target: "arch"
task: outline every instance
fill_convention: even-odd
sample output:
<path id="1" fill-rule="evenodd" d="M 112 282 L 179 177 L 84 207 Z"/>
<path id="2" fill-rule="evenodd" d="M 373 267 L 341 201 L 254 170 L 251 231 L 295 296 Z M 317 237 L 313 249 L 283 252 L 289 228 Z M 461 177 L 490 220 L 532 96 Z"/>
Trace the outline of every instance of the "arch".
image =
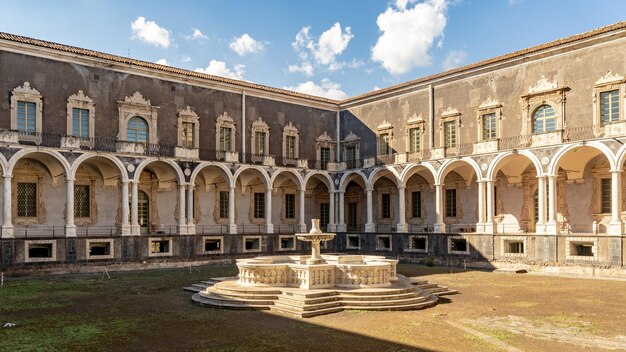
<path id="1" fill-rule="evenodd" d="M 615 165 L 616 169 L 620 169 L 620 170 L 624 167 L 624 163 L 626 160 L 626 144 L 625 144 L 620 147 L 620 149 L 616 152 L 615 157 L 616 160 Z"/>
<path id="2" fill-rule="evenodd" d="M 400 175 L 400 178 L 402 185 L 406 185 L 406 184 L 411 177 L 421 169 L 429 170 L 429 174 L 432 178 L 432 182 L 435 183 L 437 176 L 437 170 L 429 163 L 421 163 L 417 164 L 413 163 L 408 165 L 408 167 L 404 169 Z"/>
<path id="3" fill-rule="evenodd" d="M 492 161 L 489 166 L 486 179 L 488 181 L 494 181 L 497 173 L 503 165 L 502 164 L 506 159 L 512 156 L 517 155 L 524 156 L 534 165 L 537 175 L 542 175 L 542 170 L 541 165 L 539 160 L 535 154 L 527 150 L 520 150 L 516 152 L 505 152 L 497 155 Z"/>
<path id="4" fill-rule="evenodd" d="M 361 170 L 352 170 L 342 175 L 339 185 L 338 190 L 341 192 L 345 192 L 347 184 L 348 184 L 352 175 L 360 176 L 362 178 L 364 185 L 367 185 L 367 181 L 368 179 L 363 173 Z"/>
<path id="5" fill-rule="evenodd" d="M 185 183 L 185 178 L 182 170 L 178 164 L 174 160 L 170 160 L 155 158 L 148 158 L 144 159 L 137 167 L 133 179 L 134 182 L 139 182 L 140 176 L 145 167 L 152 163 L 161 162 L 166 164 L 172 167 L 177 178 L 177 182 L 181 185 Z"/>
<path id="6" fill-rule="evenodd" d="M 262 176 L 260 177 L 266 188 L 271 186 L 270 179 L 266 171 L 262 167 L 254 165 L 248 165 L 240 167 L 236 170 L 233 176 L 233 185 L 235 185 L 239 177 L 243 172 L 250 171 L 256 171 Z"/>
<path id="7" fill-rule="evenodd" d="M 127 132 L 126 140 L 133 142 L 145 143 L 149 141 L 150 129 L 148 122 L 141 116 L 133 116 L 128 120 L 126 134 Z M 133 135 L 133 138 L 130 136 Z"/>
<path id="8" fill-rule="evenodd" d="M 564 146 L 557 151 L 553 157 L 550 164 L 549 163 L 548 168 L 547 175 L 556 175 L 558 168 L 560 162 L 562 161 L 563 157 L 571 151 L 583 147 L 590 147 L 595 149 L 602 153 L 606 157 L 609 162 L 611 169 L 616 169 L 616 165 L 622 165 L 615 162 L 615 158 L 613 154 L 607 146 L 603 144 L 596 141 L 589 142 L 582 142 L 568 145 Z M 589 160 L 585 161 L 588 162 Z"/>
<path id="9" fill-rule="evenodd" d="M 234 187 L 235 183 L 235 179 L 232 174 L 229 168 L 221 163 L 209 162 L 201 162 L 193 171 L 190 177 L 190 184 L 194 185 L 196 179 L 200 172 L 209 167 L 215 167 L 219 169 L 223 172 L 224 179 L 228 182 L 229 187 Z"/>
<path id="10" fill-rule="evenodd" d="M 90 159 L 95 158 L 101 158 L 106 159 L 112 162 L 115 166 L 119 172 L 122 182 L 126 182 L 129 181 L 128 174 L 125 169 L 124 165 L 120 159 L 112 155 L 106 154 L 101 154 L 94 152 L 88 152 L 81 155 L 72 163 L 70 171 L 70 178 L 74 179 L 77 171 L 80 165 L 84 162 Z"/>
<path id="11" fill-rule="evenodd" d="M 46 155 L 59 162 L 67 178 L 71 173 L 71 167 L 69 163 L 62 154 L 56 151 L 45 150 L 41 150 L 37 148 L 25 148 L 15 153 L 10 159 L 7 165 L 6 172 L 7 175 L 12 175 L 14 169 L 16 165 L 22 158 L 26 158 L 30 155 L 35 154 L 42 154 Z M 46 166 L 50 172 L 53 177 L 57 173 L 52 172 L 51 165 L 46 164 Z"/>
<path id="12" fill-rule="evenodd" d="M 4 155 L 0 153 L 0 169 L 3 175 L 8 173 L 8 163 Z"/>
<path id="13" fill-rule="evenodd" d="M 284 168 L 286 169 L 279 169 L 274 172 L 271 176 L 269 182 L 270 180 L 270 184 L 273 188 L 274 183 L 280 174 L 289 174 L 291 175 L 287 177 L 293 178 L 292 179 L 298 188 L 298 190 L 302 190 L 304 186 L 303 180 L 301 176 L 298 172 L 293 169 L 288 169 Z"/>
<path id="14" fill-rule="evenodd" d="M 308 174 L 304 177 L 303 182 L 303 186 L 306 190 L 306 187 L 308 183 L 312 178 L 316 176 L 320 176 L 319 178 L 327 187 L 329 191 L 330 192 L 334 191 L 334 186 L 333 181 L 331 177 L 327 172 L 321 171 L 316 171 Z"/>
<path id="15" fill-rule="evenodd" d="M 367 180 L 366 187 L 373 189 L 374 185 L 379 178 L 384 176 L 384 174 L 380 174 L 388 171 L 395 177 L 389 179 L 396 184 L 396 188 L 400 183 L 400 176 L 395 168 L 388 166 L 384 166 L 386 167 L 375 168 L 373 172 L 369 176 Z"/>
<path id="16" fill-rule="evenodd" d="M 477 163 L 473 159 L 466 157 L 459 159 L 449 159 L 444 162 L 439 171 L 436 178 L 436 184 L 442 184 L 445 179 L 446 175 L 455 168 L 455 164 L 457 165 L 461 163 L 469 165 L 473 170 L 475 174 L 478 181 L 482 180 L 480 169 Z M 468 181 L 466 178 L 466 182 Z"/>

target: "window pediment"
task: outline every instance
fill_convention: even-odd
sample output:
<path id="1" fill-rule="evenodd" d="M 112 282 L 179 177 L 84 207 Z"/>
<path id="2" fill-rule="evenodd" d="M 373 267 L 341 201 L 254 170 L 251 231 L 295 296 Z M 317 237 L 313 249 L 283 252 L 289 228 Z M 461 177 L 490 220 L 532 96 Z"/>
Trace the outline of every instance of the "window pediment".
<path id="1" fill-rule="evenodd" d="M 479 110 L 489 109 L 494 108 L 498 108 L 502 106 L 502 104 L 491 96 L 488 97 L 488 98 L 479 105 Z"/>
<path id="2" fill-rule="evenodd" d="M 359 141 L 360 139 L 360 137 L 359 137 L 351 131 L 350 131 L 348 135 L 341 141 L 344 142 L 352 142 Z"/>
<path id="3" fill-rule="evenodd" d="M 269 127 L 266 122 L 263 121 L 261 117 L 260 117 L 252 123 L 252 130 L 254 131 L 258 131 L 269 132 Z"/>
<path id="4" fill-rule="evenodd" d="M 606 73 L 605 75 L 598 79 L 595 83 L 596 86 L 600 86 L 610 84 L 616 84 L 623 83 L 624 81 L 624 76 L 615 73 L 611 70 L 609 69 Z"/>
<path id="5" fill-rule="evenodd" d="M 443 118 L 447 118 L 461 115 L 461 114 L 458 109 L 455 108 L 451 106 L 450 106 L 444 110 L 441 114 L 442 119 Z"/>
<path id="6" fill-rule="evenodd" d="M 415 114 L 409 118 L 406 123 L 408 125 L 421 124 L 425 123 L 425 120 L 424 120 L 422 115 L 420 114 Z"/>
<path id="7" fill-rule="evenodd" d="M 328 135 L 326 131 L 325 131 L 315 140 L 319 143 L 334 143 L 333 138 Z"/>
<path id="8" fill-rule="evenodd" d="M 285 127 L 284 125 L 283 131 L 284 135 L 293 135 L 295 136 L 299 135 L 299 132 L 297 128 L 291 123 L 293 122 L 289 122 Z"/>
<path id="9" fill-rule="evenodd" d="M 142 94 L 138 91 L 136 91 L 130 97 L 126 96 L 123 102 L 129 104 L 138 105 L 151 106 L 151 104 L 150 100 L 145 99 Z"/>
<path id="10" fill-rule="evenodd" d="M 31 87 L 30 83 L 26 81 L 22 86 L 19 86 L 13 89 L 12 92 L 15 95 L 24 95 L 36 97 L 41 98 L 41 96 L 40 92 L 35 89 Z"/>
<path id="11" fill-rule="evenodd" d="M 393 127 L 387 120 L 383 120 L 383 122 L 382 122 L 377 126 L 377 130 L 382 131 L 393 129 Z"/>

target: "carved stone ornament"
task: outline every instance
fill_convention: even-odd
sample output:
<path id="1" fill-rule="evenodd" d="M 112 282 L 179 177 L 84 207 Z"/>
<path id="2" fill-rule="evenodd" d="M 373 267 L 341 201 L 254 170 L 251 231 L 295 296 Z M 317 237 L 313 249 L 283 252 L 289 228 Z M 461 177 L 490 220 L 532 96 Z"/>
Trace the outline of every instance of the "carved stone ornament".
<path id="1" fill-rule="evenodd" d="M 378 130 L 390 129 L 394 127 L 386 120 L 383 120 L 377 127 Z"/>
<path id="2" fill-rule="evenodd" d="M 252 126 L 253 130 L 269 130 L 269 126 L 263 121 L 261 117 L 260 116 L 257 120 L 252 123 Z"/>
<path id="3" fill-rule="evenodd" d="M 624 76 L 615 73 L 611 70 L 608 70 L 604 76 L 603 76 L 594 83 L 597 85 L 601 85 L 605 84 L 612 83 L 624 80 Z"/>
<path id="4" fill-rule="evenodd" d="M 343 142 L 346 142 L 360 140 L 360 138 L 355 134 L 351 131 L 350 131 L 348 135 L 344 138 Z"/>
<path id="5" fill-rule="evenodd" d="M 530 86 L 529 89 L 529 93 L 534 93 L 546 91 L 550 90 L 555 89 L 559 86 L 557 81 L 551 82 L 543 75 L 541 77 L 534 86 Z"/>
<path id="6" fill-rule="evenodd" d="M 414 114 L 414 115 L 410 117 L 407 121 L 407 124 L 412 124 L 421 123 L 425 122 L 421 114 L 417 115 L 418 114 Z"/>
<path id="7" fill-rule="evenodd" d="M 318 142 L 333 142 L 333 139 L 328 135 L 326 131 L 325 131 L 315 140 Z"/>
<path id="8" fill-rule="evenodd" d="M 491 108 L 500 107 L 501 105 L 498 101 L 493 98 L 494 97 L 489 96 L 488 98 L 479 105 L 479 109 L 484 109 Z"/>
<path id="9" fill-rule="evenodd" d="M 19 86 L 13 89 L 11 93 L 17 94 L 15 93 L 20 93 L 25 95 L 40 96 L 40 92 L 30 86 L 30 83 L 26 81 L 27 82 L 24 82 L 23 86 Z"/>
<path id="10" fill-rule="evenodd" d="M 180 117 L 188 117 L 194 119 L 198 119 L 198 115 L 192 110 L 191 110 L 190 106 L 185 106 L 187 107 L 178 113 Z"/>
<path id="11" fill-rule="evenodd" d="M 75 94 L 71 95 L 68 99 L 68 101 L 74 101 L 88 103 L 90 104 L 93 103 L 93 100 L 84 94 L 83 90 L 79 90 L 77 94 Z"/>
<path id="12" fill-rule="evenodd" d="M 226 112 L 224 112 L 224 113 L 218 116 L 216 120 L 218 124 L 222 123 L 226 125 L 234 125 L 235 123 L 234 119 L 230 117 L 228 113 Z"/>
<path id="13" fill-rule="evenodd" d="M 132 104 L 149 106 L 151 105 L 150 100 L 146 100 L 139 91 L 136 91 L 133 95 L 129 97 L 125 97 L 125 98 L 124 102 Z"/>
<path id="14" fill-rule="evenodd" d="M 285 134 L 289 134 L 290 135 L 295 134 L 296 136 L 299 132 L 297 128 L 291 123 L 293 122 L 289 122 L 284 128 L 283 130 Z"/>
<path id="15" fill-rule="evenodd" d="M 450 106 L 444 110 L 441 114 L 442 117 L 447 117 L 460 115 L 460 112 L 455 108 L 451 106 Z"/>

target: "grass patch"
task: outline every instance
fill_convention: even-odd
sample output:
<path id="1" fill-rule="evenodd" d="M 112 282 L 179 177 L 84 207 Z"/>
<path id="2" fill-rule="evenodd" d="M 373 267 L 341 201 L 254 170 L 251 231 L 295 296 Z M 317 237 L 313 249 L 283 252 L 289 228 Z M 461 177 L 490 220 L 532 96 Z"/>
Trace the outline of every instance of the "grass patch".
<path id="1" fill-rule="evenodd" d="M 521 301 L 511 303 L 512 307 L 513 306 L 521 308 L 531 308 L 539 305 L 540 304 L 539 302 Z"/>
<path id="2" fill-rule="evenodd" d="M 513 333 L 507 330 L 501 329 L 490 329 L 486 330 L 486 333 L 495 338 L 501 341 L 506 342 L 507 342 L 513 339 L 516 335 Z"/>

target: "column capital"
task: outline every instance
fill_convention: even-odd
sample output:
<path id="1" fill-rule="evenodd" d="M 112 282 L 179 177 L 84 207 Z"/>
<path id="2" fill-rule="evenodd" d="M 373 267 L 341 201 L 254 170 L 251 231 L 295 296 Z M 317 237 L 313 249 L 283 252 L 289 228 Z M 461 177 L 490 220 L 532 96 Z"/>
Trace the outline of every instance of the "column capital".
<path id="1" fill-rule="evenodd" d="M 615 170 L 610 170 L 611 173 L 617 174 L 621 174 L 623 170 L 619 169 Z"/>
<path id="2" fill-rule="evenodd" d="M 539 179 L 545 179 L 549 176 L 545 175 L 537 175 L 536 178 Z"/>
<path id="3" fill-rule="evenodd" d="M 66 182 L 73 182 L 76 180 L 73 178 L 66 178 Z"/>
<path id="4" fill-rule="evenodd" d="M 445 185 L 442 183 L 435 183 L 434 186 L 437 187 L 441 187 Z"/>
<path id="5" fill-rule="evenodd" d="M 403 190 L 406 189 L 406 186 L 404 185 L 401 185 L 397 186 L 398 191 L 399 190 Z"/>
<path id="6" fill-rule="evenodd" d="M 9 179 L 13 177 L 13 175 L 9 174 L 3 174 L 2 177 L 6 179 Z"/>
<path id="7" fill-rule="evenodd" d="M 365 191 L 367 192 L 371 192 L 375 189 L 372 187 L 366 187 Z"/>

